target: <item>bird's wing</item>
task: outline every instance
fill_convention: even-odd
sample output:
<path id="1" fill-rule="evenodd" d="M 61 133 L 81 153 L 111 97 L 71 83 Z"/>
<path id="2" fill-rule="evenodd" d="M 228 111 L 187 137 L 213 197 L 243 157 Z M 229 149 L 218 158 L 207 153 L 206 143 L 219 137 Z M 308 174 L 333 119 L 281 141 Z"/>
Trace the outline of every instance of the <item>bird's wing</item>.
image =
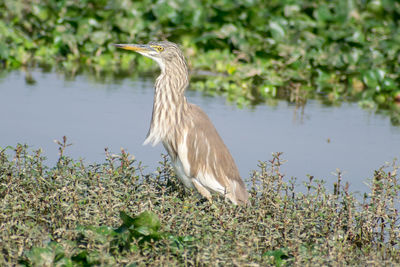
<path id="1" fill-rule="evenodd" d="M 243 191 L 242 188 L 247 193 L 243 182 L 240 177 L 239 172 L 233 159 L 228 149 L 217 132 L 207 115 L 196 105 L 189 104 L 189 109 L 191 122 L 187 124 L 189 128 L 183 139 L 183 146 L 179 146 L 178 150 L 178 154 L 184 168 L 188 175 L 196 179 L 205 187 L 209 189 L 223 194 L 229 191 Z"/>

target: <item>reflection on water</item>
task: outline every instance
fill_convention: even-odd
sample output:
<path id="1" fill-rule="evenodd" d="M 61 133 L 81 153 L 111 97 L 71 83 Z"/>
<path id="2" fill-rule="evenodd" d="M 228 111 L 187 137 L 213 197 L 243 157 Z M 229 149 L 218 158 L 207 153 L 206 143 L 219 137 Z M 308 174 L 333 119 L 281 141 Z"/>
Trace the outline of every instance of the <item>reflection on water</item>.
<path id="1" fill-rule="evenodd" d="M 247 180 L 251 171 L 257 168 L 258 160 L 270 160 L 272 152 L 284 152 L 283 157 L 287 162 L 282 168 L 288 178 L 293 176 L 304 182 L 308 174 L 327 181 L 329 188 L 336 178 L 332 173 L 338 168 L 344 172 L 343 180 L 349 181 L 352 190 L 367 191 L 365 184 L 366 178 L 371 178 L 373 171 L 386 162 L 400 156 L 400 127 L 391 126 L 388 118 L 359 108 L 355 103 L 344 103 L 339 107 L 326 106 L 310 99 L 304 107 L 299 107 L 286 101 L 273 100 L 267 105 L 239 109 L 225 101 L 222 97 L 206 97 L 197 92 L 188 91 L 186 95 L 190 101 L 202 107 L 210 117 L 232 153 L 243 177 Z M 57 160 L 57 146 L 52 141 L 66 135 L 73 144 L 66 152 L 75 159 L 82 157 L 87 162 L 104 162 L 104 148 L 108 147 L 115 154 L 122 147 L 142 161 L 152 172 L 160 158 L 160 154 L 165 153 L 161 144 L 155 147 L 141 145 L 147 133 L 151 115 L 153 96 L 153 78 L 100 82 L 91 80 L 86 76 L 79 76 L 72 80 L 67 80 L 61 75 L 53 73 L 32 72 L 32 83 L 26 83 L 24 73 L 16 71 L 0 76 L 0 99 L 1 103 L 0 122 L 0 147 L 22 143 L 32 145 L 34 149 L 42 147 L 50 165 Z"/>

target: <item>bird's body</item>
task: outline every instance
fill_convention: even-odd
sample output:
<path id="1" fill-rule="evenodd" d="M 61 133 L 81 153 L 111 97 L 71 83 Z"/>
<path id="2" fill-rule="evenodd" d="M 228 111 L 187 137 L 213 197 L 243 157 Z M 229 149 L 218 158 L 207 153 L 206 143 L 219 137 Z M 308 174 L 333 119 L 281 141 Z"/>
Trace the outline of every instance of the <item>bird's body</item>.
<path id="1" fill-rule="evenodd" d="M 188 103 L 184 94 L 189 82 L 189 74 L 187 65 L 182 53 L 176 44 L 164 41 L 145 45 L 115 45 L 128 50 L 133 50 L 154 60 L 160 65 L 161 73 L 155 84 L 155 92 L 152 117 L 150 128 L 144 144 L 150 143 L 154 146 L 161 141 L 170 156 L 176 173 L 179 178 L 186 187 L 196 188 L 199 193 L 211 201 L 210 191 L 222 194 L 236 204 L 243 204 L 247 202 L 248 194 L 234 161 L 227 148 L 208 117 L 198 106 Z"/>

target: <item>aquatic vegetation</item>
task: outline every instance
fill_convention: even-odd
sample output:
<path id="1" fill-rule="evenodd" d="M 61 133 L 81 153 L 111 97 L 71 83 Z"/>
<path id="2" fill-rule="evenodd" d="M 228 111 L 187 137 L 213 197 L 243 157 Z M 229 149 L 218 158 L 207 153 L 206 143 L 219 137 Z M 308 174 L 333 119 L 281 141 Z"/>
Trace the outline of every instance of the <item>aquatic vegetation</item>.
<path id="1" fill-rule="evenodd" d="M 400 4 L 394 0 L 378 0 L 368 1 L 356 0 L 312 1 L 308 0 L 292 1 L 263 1 L 259 0 L 238 2 L 224 1 L 175 0 L 167 1 L 92 1 L 56 1 L 52 0 L 40 1 L 5 0 L 0 3 L 0 61 L 5 68 L 37 65 L 46 66 L 57 66 L 73 74 L 85 67 L 98 72 L 119 72 L 152 71 L 156 68 L 149 59 L 138 58 L 133 54 L 117 52 L 111 44 L 117 42 L 145 42 L 164 38 L 182 44 L 193 69 L 210 71 L 216 74 L 204 80 L 198 78 L 192 87 L 210 94 L 219 93 L 226 94 L 229 99 L 243 105 L 260 103 L 267 99 L 299 93 L 308 97 L 322 97 L 328 104 L 344 100 L 358 100 L 363 107 L 377 107 L 389 114 L 394 125 L 400 123 L 400 73 L 399 69 L 400 33 L 399 20 Z"/>
<path id="2" fill-rule="evenodd" d="M 235 206 L 216 196 L 213 205 L 181 187 L 165 156 L 155 173 L 147 173 L 135 159 L 123 150 L 119 155 L 112 155 L 106 150 L 106 163 L 88 165 L 65 156 L 66 142 L 65 138 L 60 144 L 60 157 L 56 165 L 50 168 L 46 166 L 40 150 L 31 152 L 23 144 L 13 148 L 0 149 L 0 236 L 2 251 L 0 255 L 0 266 L 11 266 L 18 263 L 26 265 L 69 266 L 117 265 L 248 265 L 334 265 L 338 263 L 346 265 L 398 265 L 400 261 L 399 245 L 400 237 L 398 206 L 399 200 L 398 165 L 394 163 L 376 171 L 371 182 L 371 191 L 360 196 L 352 193 L 348 184 L 344 184 L 338 172 L 336 184 L 330 187 L 312 177 L 304 184 L 305 190 L 300 190 L 294 179 L 287 180 L 280 170 L 283 161 L 280 154 L 275 154 L 269 162 L 260 162 L 259 167 L 248 180 L 251 205 L 244 207 Z"/>

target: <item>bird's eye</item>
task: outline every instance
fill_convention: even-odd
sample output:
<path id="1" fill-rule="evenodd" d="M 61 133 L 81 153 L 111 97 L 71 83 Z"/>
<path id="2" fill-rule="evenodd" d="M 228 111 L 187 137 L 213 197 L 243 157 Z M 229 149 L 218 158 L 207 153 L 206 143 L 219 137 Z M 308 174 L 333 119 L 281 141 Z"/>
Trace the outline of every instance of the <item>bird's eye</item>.
<path id="1" fill-rule="evenodd" d="M 161 52 L 165 49 L 161 46 L 153 46 L 153 48 L 154 48 L 159 52 Z"/>

